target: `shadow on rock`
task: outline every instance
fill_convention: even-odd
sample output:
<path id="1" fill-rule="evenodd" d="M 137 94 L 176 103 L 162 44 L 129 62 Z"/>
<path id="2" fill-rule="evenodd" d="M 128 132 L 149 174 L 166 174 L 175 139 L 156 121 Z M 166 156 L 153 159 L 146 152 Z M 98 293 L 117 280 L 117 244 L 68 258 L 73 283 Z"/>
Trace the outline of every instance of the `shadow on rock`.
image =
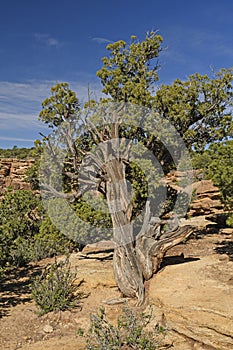
<path id="1" fill-rule="evenodd" d="M 161 264 L 160 269 L 164 268 L 166 266 L 173 265 L 182 264 L 194 261 L 200 260 L 200 258 L 193 258 L 189 257 L 185 258 L 183 253 L 182 255 L 172 256 L 168 256 L 164 257 L 164 258 Z"/>
<path id="2" fill-rule="evenodd" d="M 233 261 L 233 241 L 229 241 L 226 240 L 222 241 L 222 242 L 218 244 L 218 246 L 214 249 L 216 253 L 221 254 L 226 254 L 228 255 L 230 260 Z"/>
<path id="3" fill-rule="evenodd" d="M 41 273 L 41 268 L 33 266 L 26 266 L 28 267 L 15 269 L 7 273 L 5 277 L 3 277 L 1 281 L 0 294 L 0 318 L 9 314 L 9 309 L 13 306 L 15 306 L 21 303 L 29 302 L 31 299 L 30 295 L 31 291 L 30 286 L 34 277 Z"/>

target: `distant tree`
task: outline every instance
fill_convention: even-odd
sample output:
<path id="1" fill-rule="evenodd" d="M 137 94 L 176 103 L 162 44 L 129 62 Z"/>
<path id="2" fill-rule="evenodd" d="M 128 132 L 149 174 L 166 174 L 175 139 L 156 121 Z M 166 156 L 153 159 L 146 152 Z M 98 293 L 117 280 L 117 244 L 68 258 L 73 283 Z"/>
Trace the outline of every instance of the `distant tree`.
<path id="1" fill-rule="evenodd" d="M 6 149 L 1 149 L 0 147 L 0 158 L 16 158 L 21 159 L 30 158 L 31 156 L 31 150 L 32 152 L 33 148 L 26 148 L 24 147 L 20 148 L 16 146 L 12 147 L 14 148 Z"/>
<path id="2" fill-rule="evenodd" d="M 116 140 L 132 139 L 134 145 L 140 144 L 154 154 L 165 174 L 176 166 L 168 149 L 177 149 L 172 139 L 168 148 L 163 143 L 162 135 L 144 132 L 143 126 L 150 125 L 151 117 L 156 118 L 158 113 L 164 120 L 174 124 L 189 149 L 202 150 L 206 143 L 225 139 L 232 130 L 232 118 L 229 110 L 232 105 L 232 70 L 222 70 L 213 78 L 197 74 L 192 76 L 185 82 L 177 80 L 170 86 L 163 85 L 153 93 L 154 85 L 158 78 L 157 73 L 158 67 L 157 58 L 161 49 L 162 37 L 151 31 L 142 42 L 133 37 L 130 45 L 122 41 L 107 45 L 110 56 L 103 59 L 103 68 L 97 72 L 103 85 L 103 92 L 108 95 L 105 100 L 118 103 L 118 109 L 113 110 L 114 117 L 110 120 L 111 127 L 103 119 L 108 111 L 102 101 L 89 119 L 89 128 L 85 128 L 85 121 L 87 124 L 88 109 L 81 111 L 75 93 L 71 92 L 67 84 L 58 84 L 52 88 L 52 96 L 42 103 L 43 108 L 39 118 L 55 130 L 63 121 L 62 142 L 67 146 L 68 151 L 63 164 L 59 164 L 58 144 L 51 142 L 56 135 L 44 139 L 54 162 L 49 169 L 44 162 L 44 175 L 48 179 L 46 189 L 56 195 L 73 202 L 81 199 L 86 189 L 94 189 L 105 197 L 113 225 L 113 239 L 117 244 L 114 254 L 114 268 L 116 281 L 124 295 L 137 297 L 141 304 L 144 300 L 144 281 L 149 279 L 158 269 L 167 250 L 180 242 L 192 232 L 192 227 L 167 226 L 168 209 L 172 212 L 173 206 L 156 205 L 160 208 L 159 216 L 151 211 L 151 204 L 148 198 L 148 188 L 138 185 L 145 174 L 139 167 L 146 161 L 141 153 L 141 165 L 129 161 L 129 154 L 122 152 L 120 157 L 116 156 L 124 143 Z M 153 107 L 152 113 L 145 112 L 142 126 L 134 124 L 133 119 L 130 125 L 123 120 L 131 110 L 124 102 L 134 103 L 146 107 Z M 133 230 L 133 218 L 135 218 L 135 208 L 142 202 L 145 208 L 144 220 L 135 234 Z M 60 171 L 63 177 L 63 193 L 52 187 L 53 180 Z M 100 143 L 104 144 L 100 151 L 103 162 L 101 167 L 98 163 L 100 159 L 89 152 Z M 151 175 L 152 164 L 149 160 L 145 166 Z M 127 181 L 131 182 L 135 195 L 131 196 L 132 189 L 128 186 Z M 170 196 L 174 204 L 178 194 Z M 71 95 L 73 103 L 66 103 Z M 155 184 L 155 191 L 162 186 Z M 81 177 L 77 177 L 81 167 Z M 99 168 L 98 177 L 94 176 Z M 77 129 L 72 135 L 72 128 Z M 159 195 L 154 199 L 159 201 Z"/>
<path id="3" fill-rule="evenodd" d="M 32 158 L 33 158 L 35 162 L 27 169 L 26 174 L 25 181 L 30 183 L 32 191 L 33 190 L 39 190 L 39 166 L 41 157 L 43 150 L 43 142 L 37 139 L 34 143 L 34 147 L 32 149 L 31 147 L 30 154 Z"/>

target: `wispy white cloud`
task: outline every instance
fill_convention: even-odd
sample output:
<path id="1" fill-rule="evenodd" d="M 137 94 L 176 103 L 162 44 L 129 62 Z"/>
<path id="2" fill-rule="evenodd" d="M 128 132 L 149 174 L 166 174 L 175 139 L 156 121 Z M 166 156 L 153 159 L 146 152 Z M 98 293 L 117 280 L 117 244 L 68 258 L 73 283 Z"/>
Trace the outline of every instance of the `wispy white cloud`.
<path id="1" fill-rule="evenodd" d="M 0 136 L 7 131 L 15 130 L 19 133 L 24 129 L 29 131 L 30 133 L 30 130 L 39 130 L 43 128 L 44 129 L 45 128 L 42 123 L 37 120 L 37 118 L 36 114 L 23 113 L 19 113 L 7 111 L 6 108 L 1 108 L 0 113 Z"/>
<path id="2" fill-rule="evenodd" d="M 11 137 L 13 133 L 16 138 L 21 139 L 21 133 L 26 133 L 26 138 L 30 139 L 33 133 L 39 134 L 40 131 L 47 129 L 47 126 L 38 120 L 38 116 L 41 109 L 41 103 L 45 98 L 50 96 L 51 94 L 50 90 L 52 86 L 56 84 L 56 81 L 30 81 L 18 83 L 19 82 L 14 82 L 0 81 L 0 140 L 7 140 L 3 137 Z M 76 92 L 81 104 L 87 101 L 88 93 L 88 83 L 80 83 L 73 81 L 74 82 L 69 82 L 70 88 Z M 101 94 L 101 86 L 95 82 L 90 84 L 91 98 L 98 98 Z"/>
<path id="3" fill-rule="evenodd" d="M 98 37 L 93 37 L 92 40 L 100 44 L 106 44 L 114 42 L 106 38 Z"/>
<path id="4" fill-rule="evenodd" d="M 7 141 L 13 141 L 28 142 L 33 142 L 36 140 L 23 138 L 12 137 L 8 137 L 0 136 L 0 140 Z"/>
<path id="5" fill-rule="evenodd" d="M 63 46 L 63 43 L 57 39 L 53 37 L 49 34 L 45 33 L 34 33 L 34 36 L 36 40 L 40 43 L 49 47 L 59 47 Z"/>

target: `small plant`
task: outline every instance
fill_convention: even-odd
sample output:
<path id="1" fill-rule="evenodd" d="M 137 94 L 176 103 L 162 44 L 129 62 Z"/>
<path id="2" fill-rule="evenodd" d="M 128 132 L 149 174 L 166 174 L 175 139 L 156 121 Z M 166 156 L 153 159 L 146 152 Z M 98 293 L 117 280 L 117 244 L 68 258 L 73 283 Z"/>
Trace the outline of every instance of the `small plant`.
<path id="1" fill-rule="evenodd" d="M 164 330 L 162 327 L 156 326 L 153 332 L 147 331 L 145 327 L 151 322 L 152 316 L 152 311 L 148 314 L 142 313 L 139 314 L 126 307 L 124 307 L 122 315 L 118 316 L 117 326 L 111 324 L 106 315 L 104 308 L 100 308 L 98 315 L 91 315 L 91 323 L 86 342 L 87 342 L 87 350 L 116 350 L 121 349 L 152 350 L 159 349 L 159 344 L 161 341 L 161 335 L 164 336 Z"/>
<path id="2" fill-rule="evenodd" d="M 31 286 L 32 293 L 32 297 L 40 309 L 40 315 L 53 311 L 64 310 L 78 305 L 78 301 L 81 294 L 77 296 L 74 295 L 75 288 L 74 283 L 77 273 L 72 272 L 67 257 L 66 261 L 58 262 L 55 258 L 55 262 L 44 270 L 41 275 L 36 277 Z"/>
<path id="3" fill-rule="evenodd" d="M 228 215 L 226 222 L 227 226 L 233 228 L 233 213 L 232 213 Z"/>

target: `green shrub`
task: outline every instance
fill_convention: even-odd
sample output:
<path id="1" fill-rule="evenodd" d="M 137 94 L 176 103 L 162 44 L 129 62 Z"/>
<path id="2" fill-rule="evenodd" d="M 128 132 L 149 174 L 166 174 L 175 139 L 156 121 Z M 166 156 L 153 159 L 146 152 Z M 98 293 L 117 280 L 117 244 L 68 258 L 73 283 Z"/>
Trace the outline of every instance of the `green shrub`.
<path id="1" fill-rule="evenodd" d="M 53 311 L 64 310 L 73 307 L 78 306 L 79 296 L 74 296 L 75 288 L 74 283 L 77 274 L 71 271 L 68 259 L 64 262 L 59 262 L 59 264 L 55 258 L 55 262 L 44 270 L 41 275 L 36 277 L 31 285 L 32 295 L 33 300 L 35 301 L 40 310 L 39 314 L 42 315 L 49 312 Z"/>
<path id="2" fill-rule="evenodd" d="M 139 314 L 126 307 L 122 309 L 123 314 L 118 317 L 117 325 L 116 326 L 110 323 L 105 313 L 104 308 L 100 308 L 98 315 L 91 315 L 91 324 L 86 341 L 88 350 L 114 350 L 123 349 L 151 350 L 158 349 L 159 344 L 164 336 L 164 328 L 156 326 L 153 332 L 149 332 L 144 328 L 151 322 L 152 316 L 152 311 L 148 314 L 142 313 Z"/>
<path id="3" fill-rule="evenodd" d="M 47 203 L 47 211 L 58 229 L 65 233 L 67 238 L 81 246 L 90 242 L 96 242 L 103 239 L 112 238 L 112 228 L 107 225 L 111 225 L 111 221 L 108 212 L 106 214 L 106 209 L 101 210 L 100 207 L 104 207 L 102 199 L 93 197 L 88 198 L 84 196 L 84 199 L 80 200 L 75 203 L 69 205 L 61 198 L 50 199 Z M 107 235 L 102 233 L 102 227 L 107 228 Z M 93 230 L 93 226 L 96 228 Z"/>
<path id="4" fill-rule="evenodd" d="M 11 191 L 6 192 L 3 198 L 0 202 L 0 268 L 3 270 L 9 267 L 16 266 L 23 266 L 32 261 L 37 261 L 41 259 L 61 254 L 66 254 L 79 246 L 65 236 L 54 226 L 49 218 L 45 213 L 42 205 L 40 197 L 35 195 L 31 190 L 18 190 L 13 192 Z"/>
<path id="5" fill-rule="evenodd" d="M 14 244 L 13 244 L 9 253 L 10 257 L 9 261 L 10 261 L 12 266 L 20 267 L 24 266 L 30 262 L 32 255 L 32 242 L 30 239 L 26 239 L 22 237 L 18 237 L 14 240 Z"/>
<path id="6" fill-rule="evenodd" d="M 20 190 L 13 192 L 6 192 L 3 198 L 0 202 L 0 267 L 4 269 L 7 266 L 14 265 L 21 266 L 29 260 L 29 248 L 35 234 L 39 233 L 39 228 L 42 218 L 40 210 L 40 199 L 34 195 L 32 191 Z"/>
<path id="7" fill-rule="evenodd" d="M 229 214 L 229 215 L 226 221 L 227 226 L 233 228 L 233 213 Z"/>
<path id="8" fill-rule="evenodd" d="M 51 221 L 47 215 L 42 222 L 39 229 L 39 233 L 34 236 L 34 240 L 32 248 L 31 260 L 37 261 L 44 258 L 56 256 L 56 255 L 67 254 L 73 250 L 78 248 L 78 245 L 62 234 Z"/>

